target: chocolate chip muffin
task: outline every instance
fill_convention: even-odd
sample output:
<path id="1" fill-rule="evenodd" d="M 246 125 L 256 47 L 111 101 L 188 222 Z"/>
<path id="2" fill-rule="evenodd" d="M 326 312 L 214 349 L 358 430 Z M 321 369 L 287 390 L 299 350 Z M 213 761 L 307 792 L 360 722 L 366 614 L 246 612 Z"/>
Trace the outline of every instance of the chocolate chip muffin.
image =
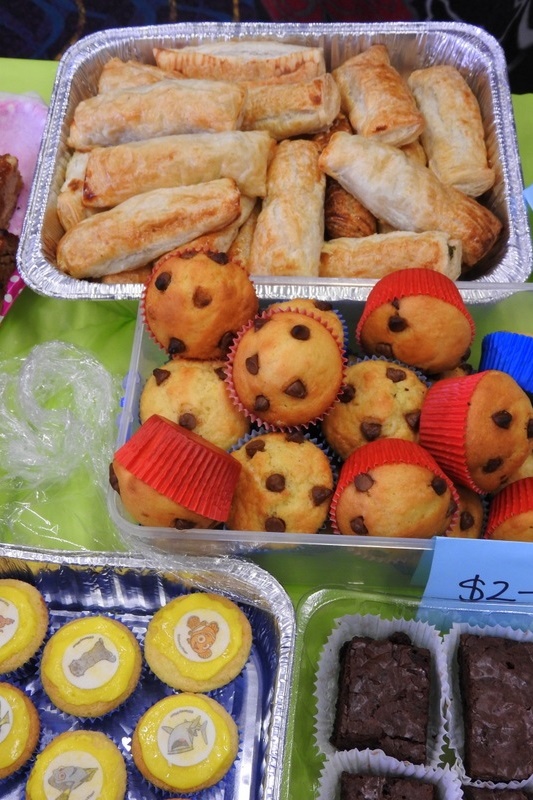
<path id="1" fill-rule="evenodd" d="M 454 282 L 445 275 L 426 269 L 411 268 L 397 271 L 386 276 L 376 283 L 369 294 L 356 329 L 356 339 L 366 355 L 378 355 L 397 360 L 431 374 L 453 369 L 466 360 L 474 337 L 474 323 Z"/>
<path id="2" fill-rule="evenodd" d="M 447 537 L 462 538 L 480 538 L 483 532 L 486 514 L 485 499 L 481 495 L 466 487 L 460 485 L 456 485 L 458 497 L 458 512 L 454 523 L 447 532 Z"/>
<path id="3" fill-rule="evenodd" d="M 208 359 L 224 358 L 238 330 L 256 315 L 258 308 L 258 301 L 253 284 L 246 272 L 223 253 L 208 253 L 184 250 L 159 259 L 145 288 L 142 300 L 145 325 L 150 334 L 171 357 L 179 356 L 187 358 Z"/>
<path id="4" fill-rule="evenodd" d="M 277 309 L 258 316 L 240 334 L 231 349 L 229 357 L 228 388 L 234 401 L 251 419 L 269 427 L 288 428 L 306 426 L 322 417 L 336 401 L 343 381 L 345 362 L 343 349 L 333 331 L 319 319 L 307 312 Z"/>
<path id="5" fill-rule="evenodd" d="M 360 360 L 348 365 L 339 401 L 335 404 L 322 421 L 322 431 L 329 444 L 345 460 L 354 450 L 367 442 L 390 437 L 418 441 L 418 428 L 421 409 L 428 385 L 414 370 L 394 362 L 376 358 Z"/>
<path id="6" fill-rule="evenodd" d="M 320 447 L 302 433 L 274 431 L 254 436 L 231 454 L 242 466 L 227 525 L 230 529 L 298 533 L 316 533 L 323 525 L 327 518 L 334 485 L 334 478 L 328 457 Z"/>
<path id="7" fill-rule="evenodd" d="M 195 360 L 176 357 L 159 367 L 155 368 L 143 387 L 140 398 L 139 416 L 142 423 L 155 413 L 171 420 L 205 438 L 214 444 L 224 449 L 228 449 L 236 443 L 249 432 L 250 422 L 243 412 L 237 408 L 230 398 L 225 382 L 225 372 L 226 362 L 222 360 Z"/>
<path id="8" fill-rule="evenodd" d="M 307 312 L 324 322 L 333 332 L 339 341 L 343 344 L 346 337 L 345 325 L 342 318 L 330 302 L 307 298 L 296 298 L 290 300 L 273 303 L 269 307 L 269 311 L 280 309 Z"/>
<path id="9" fill-rule="evenodd" d="M 445 533 L 453 522 L 457 509 L 457 493 L 453 485 L 428 452 L 415 442 L 391 438 L 378 440 L 366 444 L 354 451 L 343 464 L 331 505 L 330 516 L 334 529 L 344 535 L 415 538 L 425 539 Z"/>
<path id="10" fill-rule="evenodd" d="M 519 469 L 529 456 L 533 439 L 533 407 L 528 396 L 509 374 L 495 370 L 487 370 L 466 376 L 446 379 L 433 384 L 426 394 L 420 418 L 420 443 L 430 451 L 443 470 L 457 483 L 467 486 L 481 494 L 495 492 L 509 482 L 511 476 Z"/>

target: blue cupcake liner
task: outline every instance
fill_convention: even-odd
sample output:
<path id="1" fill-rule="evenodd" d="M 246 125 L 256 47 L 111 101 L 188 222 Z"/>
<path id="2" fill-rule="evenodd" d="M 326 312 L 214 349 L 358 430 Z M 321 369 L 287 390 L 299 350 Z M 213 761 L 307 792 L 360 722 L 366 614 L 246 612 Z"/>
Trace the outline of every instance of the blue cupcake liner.
<path id="1" fill-rule="evenodd" d="M 525 392 L 533 394 L 533 336 L 506 331 L 495 331 L 484 336 L 481 343 L 481 353 L 479 367 L 479 371 L 492 370 L 503 371 L 512 377 Z"/>

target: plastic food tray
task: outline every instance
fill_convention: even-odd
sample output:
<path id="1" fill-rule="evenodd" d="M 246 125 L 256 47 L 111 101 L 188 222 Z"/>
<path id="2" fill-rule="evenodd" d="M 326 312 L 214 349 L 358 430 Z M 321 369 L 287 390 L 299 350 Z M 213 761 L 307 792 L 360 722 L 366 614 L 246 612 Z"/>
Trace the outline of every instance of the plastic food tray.
<path id="1" fill-rule="evenodd" d="M 479 101 L 485 127 L 489 157 L 497 172 L 495 187 L 482 199 L 504 223 L 503 233 L 490 254 L 478 265 L 472 279 L 482 291 L 493 283 L 522 282 L 530 275 L 532 264 L 532 247 L 523 192 L 523 183 L 505 58 L 498 42 L 480 28 L 461 23 L 347 23 L 286 25 L 269 23 L 201 23 L 114 29 L 87 36 L 68 50 L 59 64 L 19 251 L 19 269 L 27 285 L 42 294 L 73 299 L 135 299 L 141 295 L 142 285 L 109 284 L 73 279 L 55 268 L 55 250 L 62 233 L 56 211 L 56 199 L 63 180 L 69 155 L 66 140 L 76 104 L 96 93 L 98 77 L 105 62 L 112 57 L 153 62 L 152 46 L 177 47 L 213 40 L 239 38 L 271 39 L 324 47 L 327 69 L 332 69 L 351 56 L 375 43 L 383 43 L 387 46 L 393 65 L 404 75 L 416 68 L 442 63 L 452 63 L 463 73 Z M 266 276 L 256 280 L 258 294 L 265 298 L 307 296 L 317 290 L 314 279 L 273 278 Z M 320 290 L 329 300 L 349 296 L 359 300 L 368 293 L 368 281 L 328 279 L 320 282 Z"/>
<path id="2" fill-rule="evenodd" d="M 320 798 L 328 796 L 320 791 L 323 774 L 342 768 L 343 759 L 338 759 L 339 753 L 327 754 L 315 745 L 317 711 L 316 690 L 317 673 L 321 656 L 328 639 L 341 622 L 353 615 L 374 615 L 381 620 L 401 620 L 426 622 L 434 627 L 443 637 L 443 650 L 447 653 L 445 637 L 455 624 L 460 629 L 488 628 L 487 634 L 494 630 L 517 639 L 522 631 L 531 632 L 533 625 L 533 610 L 527 607 L 508 609 L 499 604 L 475 603 L 475 609 L 466 606 L 461 610 L 448 608 L 444 600 L 430 599 L 421 604 L 417 588 L 404 589 L 402 593 L 375 591 L 369 586 L 327 583 L 304 596 L 297 608 L 297 630 L 294 679 L 289 720 L 282 795 L 282 800 L 288 800 L 297 795 Z M 466 782 L 460 756 L 461 744 L 455 741 L 453 746 L 445 747 L 439 763 L 434 769 L 452 770 L 456 785 L 440 788 L 437 794 L 440 800 L 451 800 L 462 797 L 461 781 Z M 449 664 L 444 675 L 442 697 L 446 716 L 450 693 L 457 700 L 457 677 Z M 371 761 L 376 754 L 364 751 L 365 760 Z M 532 782 L 530 778 L 525 787 L 528 792 Z"/>
<path id="3" fill-rule="evenodd" d="M 193 591 L 208 591 L 222 594 L 238 604 L 250 621 L 253 638 L 251 655 L 242 673 L 226 686 L 208 693 L 225 707 L 235 720 L 239 731 L 239 751 L 234 764 L 221 783 L 196 795 L 207 800 L 274 800 L 279 797 L 281 777 L 279 767 L 283 758 L 295 631 L 294 610 L 286 593 L 272 576 L 254 564 L 227 559 L 186 559 L 162 562 L 133 555 L 79 554 L 26 551 L 0 547 L 0 578 L 11 577 L 28 580 L 40 590 L 48 605 L 50 617 L 49 636 L 62 624 L 86 614 L 107 614 L 128 625 L 142 646 L 148 622 L 155 611 L 174 597 Z M 126 800 L 156 800 L 170 795 L 149 785 L 139 773 L 131 756 L 131 735 L 138 719 L 150 705 L 173 691 L 156 678 L 144 663 L 139 684 L 129 699 L 114 712 L 96 720 L 82 720 L 59 711 L 48 699 L 41 685 L 38 663 L 1 677 L 27 692 L 39 711 L 42 729 L 37 752 L 62 731 L 86 728 L 103 731 L 116 743 L 126 762 L 128 783 Z M 3 800 L 21 800 L 32 761 L 27 766 L 0 782 L 0 794 Z"/>
<path id="4" fill-rule="evenodd" d="M 240 555 L 280 549 L 297 551 L 339 548 L 348 550 L 352 548 L 373 558 L 382 557 L 387 559 L 401 555 L 398 551 L 409 551 L 415 548 L 431 548 L 430 542 L 418 539 L 388 539 L 375 537 L 345 536 L 322 532 L 314 534 L 269 533 L 253 531 L 203 530 L 178 531 L 174 529 L 140 526 L 131 519 L 125 510 L 117 493 L 109 488 L 107 498 L 109 512 L 128 548 L 180 552 L 201 555 L 222 553 Z M 478 365 L 482 338 L 486 334 L 503 328 L 533 336 L 533 320 L 531 316 L 531 306 L 533 302 L 533 284 L 523 284 L 517 287 L 494 288 L 480 300 L 479 287 L 463 283 L 458 285 L 462 296 L 476 324 L 476 333 L 470 362 L 474 368 Z M 129 370 L 124 382 L 124 395 L 118 422 L 116 449 L 126 442 L 139 425 L 139 400 L 145 382 L 155 367 L 161 367 L 169 357 L 146 332 L 141 309 L 139 309 Z M 364 306 L 363 302 L 345 300 L 333 304 L 345 321 L 349 333 L 348 350 L 354 352 L 354 329 Z M 313 295 L 323 300 L 322 294 Z"/>

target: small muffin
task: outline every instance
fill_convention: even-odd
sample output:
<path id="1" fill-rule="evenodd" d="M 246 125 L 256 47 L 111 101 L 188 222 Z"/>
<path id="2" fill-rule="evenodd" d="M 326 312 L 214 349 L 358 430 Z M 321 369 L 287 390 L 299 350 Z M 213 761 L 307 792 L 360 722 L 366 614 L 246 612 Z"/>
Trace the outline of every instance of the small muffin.
<path id="1" fill-rule="evenodd" d="M 357 447 L 378 438 L 399 438 L 418 442 L 418 428 L 421 409 L 428 386 L 415 371 L 397 363 L 382 359 L 373 358 L 354 362 L 347 367 L 339 402 L 335 404 L 322 421 L 322 432 L 333 449 L 345 460 Z"/>
<path id="2" fill-rule="evenodd" d="M 493 369 L 505 372 L 512 376 L 521 388 L 528 393 L 533 393 L 533 336 L 507 331 L 494 331 L 484 336 L 481 343 L 481 351 L 479 367 L 479 371 Z"/>
<path id="3" fill-rule="evenodd" d="M 227 524 L 231 530 L 253 530 L 273 532 L 316 533 L 327 519 L 330 501 L 333 494 L 334 480 L 329 459 L 319 446 L 299 432 L 272 432 L 256 435 L 231 454 L 242 466 Z"/>
<path id="4" fill-rule="evenodd" d="M 146 711 L 137 724 L 132 737 L 132 753 L 135 765 L 146 779 L 159 788 L 171 792 L 193 793 L 216 784 L 225 776 L 233 764 L 238 752 L 238 729 L 233 719 L 220 703 L 206 695 L 183 692 L 165 697 Z"/>
<path id="5" fill-rule="evenodd" d="M 67 622 L 54 633 L 45 646 L 41 661 L 41 680 L 45 691 L 54 705 L 66 713 L 85 718 L 100 717 L 118 707 L 132 694 L 139 680 L 142 661 L 142 654 L 136 638 L 127 626 L 115 619 L 100 615 L 92 615 Z"/>
<path id="6" fill-rule="evenodd" d="M 41 646 L 47 633 L 49 617 L 47 606 L 45 601 L 39 590 L 32 585 L 22 580 L 6 578 L 0 580 L 0 675 L 11 672 L 25 665 L 37 652 Z"/>
<path id="7" fill-rule="evenodd" d="M 412 268 L 397 271 L 379 280 L 371 290 L 356 328 L 357 341 L 367 355 L 379 355 L 398 360 L 408 365 L 417 367 L 426 373 L 437 373 L 455 368 L 465 360 L 474 337 L 474 323 L 453 280 L 433 270 Z"/>
<path id="8" fill-rule="evenodd" d="M 426 394 L 420 420 L 420 443 L 430 451 L 443 470 L 456 482 L 483 494 L 494 492 L 509 482 L 510 477 L 524 462 L 530 453 L 533 435 L 533 407 L 527 395 L 507 373 L 494 370 L 485 370 L 471 375 L 439 381 L 433 384 Z"/>
<path id="9" fill-rule="evenodd" d="M 140 398 L 140 420 L 143 424 L 152 414 L 157 414 L 175 422 L 225 450 L 232 446 L 249 432 L 250 422 L 243 412 L 236 408 L 229 395 L 225 382 L 225 362 L 221 360 L 198 360 L 175 358 L 162 366 L 155 368 L 143 387 Z"/>
<path id="10" fill-rule="evenodd" d="M 252 643 L 252 631 L 248 618 L 234 602 L 222 596 L 209 593 L 197 592 L 176 598 L 158 610 L 151 619 L 147 628 L 144 653 L 147 663 L 159 679 L 176 690 L 192 692 L 207 692 L 225 685 L 240 673 L 249 657 Z"/>
<path id="11" fill-rule="evenodd" d="M 500 540 L 529 542 L 533 541 L 533 478 L 529 477 L 515 481 L 507 485 L 490 500 L 486 530 L 486 538 Z"/>
<path id="12" fill-rule="evenodd" d="M 446 533 L 447 537 L 460 538 L 479 538 L 482 536 L 485 518 L 485 508 L 483 499 L 479 494 L 468 488 L 460 485 L 456 485 L 458 497 L 458 512 L 455 521 Z"/>
<path id="13" fill-rule="evenodd" d="M 331 507 L 331 520 L 333 526 L 340 534 L 389 537 L 429 538 L 435 535 L 445 534 L 453 522 L 457 509 L 457 493 L 453 485 L 434 460 L 424 449 L 414 442 L 393 438 L 377 440 L 364 445 L 353 452 L 343 464 Z"/>
<path id="14" fill-rule="evenodd" d="M 245 270 L 237 264 L 229 260 L 225 253 L 184 252 L 159 259 L 145 288 L 142 301 L 145 324 L 150 334 L 171 357 L 178 355 L 188 358 L 209 359 L 219 359 L 225 356 L 238 330 L 257 314 L 258 301 L 253 284 Z"/>
<path id="15" fill-rule="evenodd" d="M 101 798 L 107 800 L 121 800 L 125 797 L 127 776 L 124 759 L 118 748 L 111 739 L 100 731 L 75 730 L 62 733 L 55 737 L 38 755 L 26 786 L 26 800 L 41 800 L 53 797 L 58 800 L 77 797 L 82 798 Z M 55 791 L 52 796 L 50 786 Z M 82 786 L 81 793 L 77 791 Z"/>
<path id="16" fill-rule="evenodd" d="M 345 325 L 340 315 L 334 308 L 330 302 L 307 298 L 296 298 L 291 300 L 275 302 L 271 304 L 267 310 L 272 311 L 277 309 L 297 311 L 310 314 L 319 319 L 328 327 L 332 330 L 340 343 L 344 345 L 346 334 Z"/>
<path id="17" fill-rule="evenodd" d="M 38 713 L 32 701 L 25 693 L 15 686 L 8 683 L 0 683 L 0 780 L 16 772 L 28 762 L 36 748 L 40 732 L 40 722 Z"/>
<path id="18" fill-rule="evenodd" d="M 227 452 L 174 422 L 154 414 L 145 422 L 115 454 L 110 470 L 110 485 L 119 493 L 125 509 L 139 524 L 160 527 L 173 527 L 179 530 L 194 528 L 210 528 L 227 518 L 241 467 Z"/>
<path id="19" fill-rule="evenodd" d="M 235 402 L 252 420 L 271 427 L 286 428 L 306 426 L 322 417 L 336 401 L 343 381 L 345 360 L 342 347 L 332 330 L 316 317 L 302 311 L 276 310 L 262 314 L 242 330 L 232 346 L 229 357 L 228 387 Z"/>

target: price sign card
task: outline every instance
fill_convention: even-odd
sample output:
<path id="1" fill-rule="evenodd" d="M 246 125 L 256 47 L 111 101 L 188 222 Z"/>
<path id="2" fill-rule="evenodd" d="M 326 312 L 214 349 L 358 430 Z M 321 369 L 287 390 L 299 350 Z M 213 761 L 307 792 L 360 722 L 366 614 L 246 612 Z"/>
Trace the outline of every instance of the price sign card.
<path id="1" fill-rule="evenodd" d="M 481 625 L 494 623 L 524 627 L 524 623 L 533 624 L 533 543 L 435 537 L 433 556 L 419 611 L 419 617 L 443 627 L 445 622 L 464 621 Z"/>

